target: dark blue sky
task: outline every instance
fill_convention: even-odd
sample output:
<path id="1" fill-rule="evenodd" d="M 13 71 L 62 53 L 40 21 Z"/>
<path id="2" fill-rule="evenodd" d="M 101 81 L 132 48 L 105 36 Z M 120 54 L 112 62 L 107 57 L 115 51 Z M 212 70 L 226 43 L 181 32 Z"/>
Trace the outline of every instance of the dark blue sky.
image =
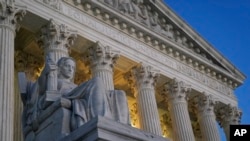
<path id="1" fill-rule="evenodd" d="M 250 0 L 185 0 L 164 0 L 167 5 L 169 6 L 181 17 L 195 30 L 204 38 L 210 43 L 224 56 L 238 68 L 242 72 L 248 77 L 250 77 Z M 243 112 L 242 120 L 242 124 L 250 124 L 250 80 L 247 78 L 242 86 L 236 89 L 235 93 L 238 99 L 240 108 Z M 223 141 L 225 139 L 222 134 Z"/>

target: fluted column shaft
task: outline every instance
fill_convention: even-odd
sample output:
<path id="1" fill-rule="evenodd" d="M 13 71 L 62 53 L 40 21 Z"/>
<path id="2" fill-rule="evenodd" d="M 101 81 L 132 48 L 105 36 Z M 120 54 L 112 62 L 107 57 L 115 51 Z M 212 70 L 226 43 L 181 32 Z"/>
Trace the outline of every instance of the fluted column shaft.
<path id="1" fill-rule="evenodd" d="M 154 88 L 156 80 L 158 74 L 153 68 L 149 66 L 142 65 L 138 67 L 133 69 L 133 73 L 135 80 L 137 94 L 136 97 L 138 109 L 140 125 L 143 130 L 153 133 L 157 135 L 162 135 L 159 117 L 156 100 L 155 95 L 155 90 Z"/>
<path id="2" fill-rule="evenodd" d="M 16 25 L 16 21 L 17 19 L 22 17 L 25 13 L 26 12 L 19 8 L 21 7 L 16 7 L 12 1 L 8 1 L 8 3 L 5 1 L 0 1 L 0 8 L 1 6 L 0 13 L 0 67 L 0 120 L 0 140 L 3 141 L 12 141 L 14 136 L 14 101 L 14 41 Z"/>
<path id="3" fill-rule="evenodd" d="M 140 121 L 140 125 L 143 130 L 156 134 L 161 136 L 162 135 L 159 118 L 157 106 L 155 96 L 155 90 L 153 89 L 143 88 L 139 90 L 138 89 L 138 94 L 136 99 L 138 104 L 138 108 Z"/>
<path id="4" fill-rule="evenodd" d="M 213 100 L 211 96 L 200 96 L 195 100 L 197 100 L 197 104 L 196 105 L 197 109 L 198 119 L 199 122 L 202 135 L 202 140 L 205 141 L 220 141 L 220 138 L 219 131 L 218 131 L 216 119 L 214 111 L 214 106 L 215 102 Z"/>
<path id="5" fill-rule="evenodd" d="M 1 114 L 0 119 L 0 131 L 1 129 L 0 136 L 0 140 L 4 140 L 9 141 L 13 140 L 13 118 L 14 108 L 13 110 L 14 104 L 13 98 L 14 87 L 13 89 L 14 83 L 14 35 L 14 31 L 2 25 L 0 25 L 0 44 L 1 42 L 0 51 L 0 57 L 1 55 L 0 64 L 1 68 L 0 69 L 0 104 L 1 102 L 0 111 Z"/>
<path id="6" fill-rule="evenodd" d="M 93 72 L 93 77 L 100 77 L 103 81 L 104 85 L 107 90 L 114 90 L 113 74 L 113 71 L 112 67 L 111 69 L 101 65 L 100 66 L 96 66 L 91 69 L 92 71 L 90 72 Z"/>
<path id="7" fill-rule="evenodd" d="M 44 49 L 44 55 L 46 63 L 51 65 L 51 67 L 53 66 L 47 76 L 47 82 L 46 87 L 47 92 L 45 92 L 49 95 L 57 92 L 57 77 L 59 72 L 57 71 L 57 67 L 56 65 L 58 61 L 59 60 L 63 57 L 68 57 L 69 55 L 69 49 L 76 37 L 76 31 L 72 30 L 65 25 L 56 23 L 53 19 L 49 19 L 51 20 L 45 25 L 41 28 L 41 35 L 38 41 L 39 46 L 43 49 Z M 56 100 L 56 97 L 51 99 Z"/>
<path id="8" fill-rule="evenodd" d="M 107 90 L 114 90 L 113 73 L 113 68 L 116 61 L 119 57 L 119 52 L 111 49 L 110 47 L 101 45 L 98 41 L 96 44 L 88 49 L 88 53 L 86 59 L 87 62 L 90 66 L 93 78 L 94 77 L 100 77 L 103 82 L 106 89 Z"/>
<path id="9" fill-rule="evenodd" d="M 166 92 L 168 99 L 168 103 L 171 117 L 172 121 L 173 133 L 173 140 L 176 141 L 193 141 L 195 140 L 193 130 L 191 124 L 190 116 L 189 116 L 187 100 L 186 101 L 187 94 L 190 90 L 190 87 L 185 84 L 185 83 L 181 81 L 174 80 L 172 81 L 166 85 L 165 84 L 166 88 L 167 92 Z"/>

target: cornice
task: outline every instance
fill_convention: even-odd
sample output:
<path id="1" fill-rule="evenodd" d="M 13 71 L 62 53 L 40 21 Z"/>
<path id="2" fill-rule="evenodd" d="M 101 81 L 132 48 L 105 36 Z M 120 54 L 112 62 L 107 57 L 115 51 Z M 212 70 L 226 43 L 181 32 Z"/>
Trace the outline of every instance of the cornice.
<path id="1" fill-rule="evenodd" d="M 123 15 L 114 11 L 117 16 L 112 15 L 108 13 L 108 11 L 103 8 L 99 8 L 93 1 L 97 2 L 101 6 L 105 7 L 104 5 L 96 0 L 91 0 L 91 3 L 87 0 L 83 3 L 77 5 L 71 0 L 67 0 L 67 3 L 60 1 L 61 5 L 59 9 L 56 8 L 51 5 L 45 3 L 41 0 L 34 0 L 33 4 L 39 1 L 44 7 L 37 7 L 34 5 L 37 8 L 42 10 L 44 12 L 38 12 L 41 16 L 46 17 L 47 20 L 56 15 L 48 15 L 47 16 L 48 12 L 60 13 L 64 16 L 58 18 L 62 20 L 61 22 L 71 25 L 77 24 L 77 28 L 82 28 L 77 22 L 87 25 L 85 32 L 94 32 L 90 29 L 96 29 L 97 33 L 103 34 L 108 39 L 115 40 L 122 45 L 129 46 L 135 45 L 133 48 L 137 50 L 135 53 L 139 58 L 145 55 L 154 60 L 158 60 L 157 64 L 171 67 L 166 73 L 164 70 L 164 74 L 168 74 L 172 79 L 172 70 L 180 72 L 180 75 L 185 77 L 185 79 L 191 78 L 190 80 L 194 82 L 195 81 L 201 82 L 204 86 L 207 86 L 218 92 L 223 93 L 228 97 L 232 98 L 234 103 L 235 98 L 232 94 L 233 81 L 231 81 L 231 87 L 227 82 L 219 81 L 214 70 L 207 71 L 204 66 L 199 65 L 198 61 L 194 61 L 187 56 L 183 55 L 181 51 L 175 51 L 173 46 L 169 46 L 170 43 L 180 48 L 183 46 L 178 46 L 178 44 L 168 39 L 169 43 L 165 42 L 164 44 L 160 42 L 154 38 L 152 40 L 151 35 L 153 34 L 161 39 L 167 39 L 154 32 L 148 28 L 137 22 L 131 20 L 131 18 Z M 83 15 L 93 18 L 95 20 L 90 20 Z M 34 10 L 34 7 L 28 7 L 30 11 Z M 144 31 L 148 31 L 149 34 L 145 34 Z M 71 21 L 65 17 L 67 17 L 73 20 Z M 92 39 L 92 34 L 88 36 Z M 202 87 L 196 87 L 199 89 L 204 87 L 200 85 Z M 141 59 L 137 60 L 135 56 L 134 59 L 138 61 Z M 151 65 L 155 64 L 150 61 Z M 112 7 L 108 7 L 108 8 L 112 10 Z M 81 32 L 82 35 L 87 34 Z M 93 37 L 92 41 L 96 41 Z M 129 53 L 133 53 L 132 49 Z M 128 20 L 132 23 L 127 23 Z M 138 28 L 134 25 L 138 25 Z M 133 58 L 133 54 L 131 57 Z M 192 73 L 190 74 L 190 70 Z M 112 35 L 109 37 L 107 36 Z"/>
<path id="2" fill-rule="evenodd" d="M 164 12 L 161 7 L 165 6 L 162 2 L 158 2 L 146 1 L 156 6 L 158 10 L 161 10 L 161 14 L 164 13 L 168 13 L 172 12 L 171 15 L 176 17 L 170 21 L 175 20 L 180 22 L 173 26 L 179 26 L 177 32 L 180 30 L 180 37 L 182 38 L 186 36 L 188 40 L 192 37 L 192 41 L 187 42 L 190 43 L 186 46 L 168 38 L 164 37 L 149 27 L 132 19 L 130 16 L 122 14 L 117 10 L 108 5 L 97 0 L 86 0 L 85 2 L 77 3 L 67 0 L 64 1 L 74 6 L 80 10 L 83 10 L 88 13 L 102 21 L 141 41 L 160 51 L 185 63 L 190 64 L 195 68 L 208 75 L 211 76 L 233 88 L 235 88 L 242 84 L 245 77 L 241 72 L 242 75 L 237 74 L 237 70 L 238 69 L 234 68 L 235 73 L 230 72 L 222 67 L 217 66 L 206 58 L 201 55 L 200 47 L 194 46 L 194 43 L 196 46 L 198 39 L 206 43 L 207 42 L 203 39 L 182 20 L 175 15 L 172 11 Z M 215 55 L 219 54 L 225 64 L 230 63 L 212 47 L 208 46 L 209 47 L 205 48 L 207 52 L 212 51 Z M 182 35 L 184 31 L 188 33 L 190 31 L 190 35 Z M 166 5 L 165 8 L 169 9 Z M 183 29 L 185 27 L 187 31 Z"/>
<path id="3" fill-rule="evenodd" d="M 242 81 L 247 77 L 239 70 L 225 57 L 214 47 L 207 41 L 198 33 L 187 23 L 172 10 L 167 4 L 162 2 L 163 1 L 158 1 L 152 2 L 152 0 L 150 0 L 155 6 L 162 10 L 162 13 L 169 18 L 183 31 L 190 37 L 198 44 L 201 45 L 199 46 L 205 50 L 205 51 L 210 52 L 210 56 L 211 55 L 215 58 L 227 68 L 229 68 L 232 72 L 233 70 L 235 74 L 239 76 Z"/>

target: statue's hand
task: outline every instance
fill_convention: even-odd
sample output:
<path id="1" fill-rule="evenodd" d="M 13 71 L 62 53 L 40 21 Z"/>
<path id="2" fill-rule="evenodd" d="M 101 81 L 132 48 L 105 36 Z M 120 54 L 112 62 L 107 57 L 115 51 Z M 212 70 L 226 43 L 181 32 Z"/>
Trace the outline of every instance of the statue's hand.
<path id="1" fill-rule="evenodd" d="M 46 61 L 45 68 L 44 69 L 46 73 L 48 73 L 57 69 L 57 67 L 56 63 L 52 60 L 47 58 Z"/>

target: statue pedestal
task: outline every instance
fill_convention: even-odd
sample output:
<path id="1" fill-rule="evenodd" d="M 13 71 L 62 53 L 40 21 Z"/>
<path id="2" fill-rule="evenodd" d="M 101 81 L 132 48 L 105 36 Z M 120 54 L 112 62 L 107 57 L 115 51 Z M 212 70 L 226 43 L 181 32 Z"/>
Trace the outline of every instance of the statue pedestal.
<path id="1" fill-rule="evenodd" d="M 119 141 L 130 141 L 134 140 L 135 141 L 167 141 L 169 140 L 160 136 L 137 129 L 125 124 L 120 123 L 112 120 L 105 117 L 98 116 L 89 121 L 85 124 L 77 129 L 71 132 L 70 129 L 70 122 L 71 112 L 70 110 L 71 104 L 69 100 L 62 98 L 56 101 L 39 114 L 38 121 L 34 121 L 32 125 L 24 128 L 24 133 L 25 141 L 96 141 L 100 140 Z"/>
<path id="2" fill-rule="evenodd" d="M 70 129 L 70 120 L 71 112 L 70 110 L 71 104 L 69 100 L 62 98 L 60 98 L 60 99 L 51 104 L 50 106 L 43 111 L 41 113 L 37 119 L 37 121 L 33 121 L 32 125 L 28 126 L 25 127 L 23 133 L 24 131 L 24 135 L 25 141 L 57 141 L 66 136 L 71 132 Z"/>
<path id="3" fill-rule="evenodd" d="M 60 141 L 102 141 L 100 140 L 119 141 L 168 141 L 168 139 L 162 137 L 154 134 L 143 131 L 139 129 L 134 128 L 128 125 L 123 124 L 106 118 L 98 116 L 94 118 L 79 128 L 72 132 L 67 136 L 61 139 Z"/>

